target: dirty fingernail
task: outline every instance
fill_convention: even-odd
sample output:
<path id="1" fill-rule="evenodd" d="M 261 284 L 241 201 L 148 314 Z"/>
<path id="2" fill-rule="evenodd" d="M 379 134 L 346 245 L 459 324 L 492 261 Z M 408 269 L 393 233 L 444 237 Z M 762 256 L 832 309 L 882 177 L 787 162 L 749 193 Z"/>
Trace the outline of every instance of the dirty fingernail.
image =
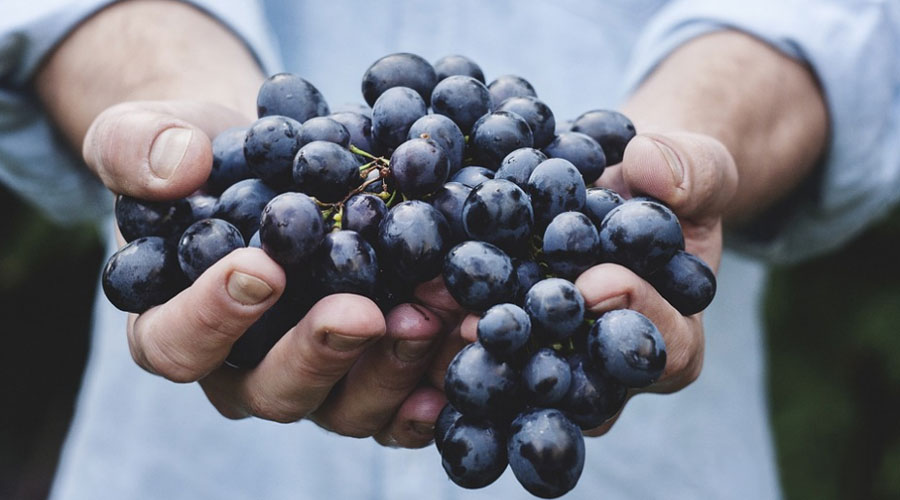
<path id="1" fill-rule="evenodd" d="M 338 351 L 344 352 L 353 350 L 359 347 L 370 339 L 363 337 L 348 336 L 339 334 L 327 334 L 325 338 L 326 344 L 331 348 Z"/>
<path id="2" fill-rule="evenodd" d="M 229 276 L 226 286 L 227 293 L 235 300 L 246 305 L 253 305 L 261 303 L 270 297 L 274 290 L 264 281 L 254 276 L 236 271 Z"/>
<path id="3" fill-rule="evenodd" d="M 409 340 L 399 340 L 394 345 L 394 353 L 396 357 L 403 361 L 410 362 L 421 359 L 429 350 L 432 344 L 431 340 L 421 340 L 417 341 Z"/>
<path id="4" fill-rule="evenodd" d="M 414 421 L 410 425 L 414 432 L 418 433 L 418 434 L 430 436 L 434 433 L 435 426 L 431 423 Z"/>
<path id="5" fill-rule="evenodd" d="M 181 163 L 185 155 L 193 134 L 192 130 L 186 128 L 174 127 L 162 131 L 155 139 L 150 149 L 149 164 L 151 169 L 155 176 L 161 179 L 169 179 Z"/>

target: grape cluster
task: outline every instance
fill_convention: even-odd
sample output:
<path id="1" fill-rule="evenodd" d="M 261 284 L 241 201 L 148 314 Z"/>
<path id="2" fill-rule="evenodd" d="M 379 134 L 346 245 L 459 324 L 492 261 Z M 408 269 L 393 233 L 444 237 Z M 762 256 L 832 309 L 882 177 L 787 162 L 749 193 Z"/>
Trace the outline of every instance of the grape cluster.
<path id="1" fill-rule="evenodd" d="M 119 230 L 128 243 L 109 259 L 101 280 L 107 297 L 118 309 L 138 313 L 171 298 L 234 248 L 258 246 L 285 269 L 288 280 L 284 295 L 235 343 L 225 363 L 249 369 L 324 295 L 347 292 L 371 297 L 384 311 L 411 299 L 414 286 L 440 276 L 460 306 L 483 315 L 477 325 L 478 341 L 462 349 L 449 365 L 445 380 L 446 406 L 437 421 L 434 440 L 449 478 L 464 488 L 484 487 L 498 478 L 509 464 L 521 484 L 535 496 L 558 497 L 575 486 L 582 470 L 585 450 L 581 430 L 595 428 L 619 412 L 629 388 L 645 387 L 658 379 L 666 364 L 665 342 L 653 323 L 635 310 L 616 310 L 591 319 L 573 279 L 601 261 L 622 264 L 649 282 L 683 315 L 695 314 L 707 306 L 715 293 L 715 277 L 705 262 L 686 252 L 678 218 L 661 202 L 645 197 L 626 200 L 611 190 L 592 186 L 608 164 L 617 164 L 636 129 L 626 117 L 614 111 L 591 110 L 562 127 L 528 81 L 517 75 L 500 76 L 488 85 L 479 66 L 464 56 L 448 56 L 432 64 L 415 54 L 401 53 L 381 57 L 363 74 L 362 91 L 366 104 L 332 112 L 319 90 L 299 76 L 283 73 L 268 78 L 258 90 L 258 119 L 248 127 L 228 129 L 213 140 L 213 166 L 202 192 L 175 201 L 147 201 L 119 195 L 115 209 Z"/>

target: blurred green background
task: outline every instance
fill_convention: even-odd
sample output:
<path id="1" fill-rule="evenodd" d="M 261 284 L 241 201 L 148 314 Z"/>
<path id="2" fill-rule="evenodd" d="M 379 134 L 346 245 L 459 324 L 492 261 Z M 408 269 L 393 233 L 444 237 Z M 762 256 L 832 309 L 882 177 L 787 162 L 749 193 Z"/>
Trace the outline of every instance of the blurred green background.
<path id="1" fill-rule="evenodd" d="M 771 404 L 780 467 L 786 499 L 900 499 L 900 210 L 839 252 L 796 266 L 774 269 L 766 300 L 769 352 Z M 59 228 L 0 188 L 0 315 L 4 320 L 0 356 L 2 411 L 0 415 L 0 499 L 34 500 L 45 498 L 72 410 L 88 346 L 90 310 L 102 256 L 97 235 L 92 227 Z"/>

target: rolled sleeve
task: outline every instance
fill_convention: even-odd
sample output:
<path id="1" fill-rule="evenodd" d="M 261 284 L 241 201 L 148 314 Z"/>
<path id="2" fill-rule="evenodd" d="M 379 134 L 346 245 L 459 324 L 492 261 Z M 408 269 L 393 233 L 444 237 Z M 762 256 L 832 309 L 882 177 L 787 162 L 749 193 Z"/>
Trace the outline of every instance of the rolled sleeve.
<path id="1" fill-rule="evenodd" d="M 780 207 L 777 216 L 765 216 L 747 229 L 729 233 L 725 242 L 730 246 L 776 262 L 793 261 L 835 248 L 857 234 L 873 221 L 886 214 L 900 199 L 900 3 L 887 1 L 815 1 L 807 0 L 747 2 L 728 0 L 688 0 L 673 2 L 663 8 L 648 26 L 636 47 L 625 84 L 632 90 L 671 52 L 690 39 L 717 30 L 736 29 L 753 35 L 788 55 L 809 65 L 821 84 L 830 118 L 830 139 L 828 151 L 812 180 Z"/>

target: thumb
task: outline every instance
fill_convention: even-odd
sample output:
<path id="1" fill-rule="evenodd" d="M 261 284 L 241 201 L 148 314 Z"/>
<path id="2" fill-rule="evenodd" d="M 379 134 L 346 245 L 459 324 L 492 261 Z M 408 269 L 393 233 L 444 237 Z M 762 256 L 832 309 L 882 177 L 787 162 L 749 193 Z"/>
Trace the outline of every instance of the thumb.
<path id="1" fill-rule="evenodd" d="M 248 119 L 235 111 L 215 104 L 189 101 L 136 101 L 114 105 L 98 115 L 87 132 L 83 146 L 83 156 L 86 163 L 113 192 L 150 200 L 174 199 L 190 195 L 206 181 L 212 165 L 211 138 L 227 127 L 249 123 Z"/>
<path id="2" fill-rule="evenodd" d="M 662 134 L 643 134 L 633 137 L 626 149 L 621 167 L 621 179 L 627 191 L 633 195 L 642 194 L 656 198 L 668 205 L 679 217 L 696 222 L 709 218 L 719 219 L 736 192 L 738 180 L 737 170 L 734 160 L 723 144 L 708 135 L 678 132 Z"/>

